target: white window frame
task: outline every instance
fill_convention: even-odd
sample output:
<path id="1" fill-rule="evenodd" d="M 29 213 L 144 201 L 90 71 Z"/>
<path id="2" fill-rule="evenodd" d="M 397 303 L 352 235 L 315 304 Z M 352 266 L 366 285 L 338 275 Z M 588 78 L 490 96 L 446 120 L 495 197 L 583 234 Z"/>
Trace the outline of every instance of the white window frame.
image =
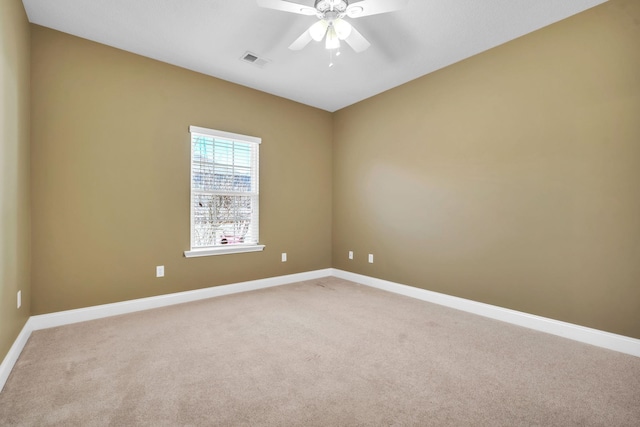
<path id="1" fill-rule="evenodd" d="M 194 207 L 193 197 L 194 193 L 193 180 L 193 137 L 190 137 L 191 154 L 190 157 L 190 170 L 191 168 L 190 180 L 190 250 L 183 252 L 186 258 L 228 254 L 251 252 L 263 251 L 266 246 L 258 243 L 240 244 L 218 245 L 206 247 L 194 247 Z M 194 126 L 190 126 L 189 131 L 191 135 L 196 134 L 203 135 L 215 138 L 246 143 L 251 143 L 259 145 L 256 151 L 255 171 L 252 171 L 252 176 L 255 172 L 256 191 L 256 195 L 259 195 L 259 146 L 261 143 L 261 138 Z M 259 240 L 259 201 L 257 206 L 254 207 L 255 232 Z"/>

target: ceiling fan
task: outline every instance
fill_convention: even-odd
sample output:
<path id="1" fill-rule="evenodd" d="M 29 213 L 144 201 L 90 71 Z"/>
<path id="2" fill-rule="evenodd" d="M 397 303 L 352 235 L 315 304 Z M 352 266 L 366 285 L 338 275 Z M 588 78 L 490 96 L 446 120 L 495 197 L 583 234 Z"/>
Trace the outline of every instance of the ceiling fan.
<path id="1" fill-rule="evenodd" d="M 340 41 L 344 41 L 356 52 L 362 52 L 371 45 L 345 18 L 356 18 L 395 11 L 405 7 L 409 0 L 363 0 L 350 2 L 346 0 L 315 0 L 313 7 L 283 0 L 257 0 L 258 5 L 262 7 L 304 15 L 315 15 L 319 20 L 311 26 L 288 47 L 292 50 L 300 50 L 313 40 L 320 42 L 324 37 L 326 49 L 336 49 L 340 47 Z"/>

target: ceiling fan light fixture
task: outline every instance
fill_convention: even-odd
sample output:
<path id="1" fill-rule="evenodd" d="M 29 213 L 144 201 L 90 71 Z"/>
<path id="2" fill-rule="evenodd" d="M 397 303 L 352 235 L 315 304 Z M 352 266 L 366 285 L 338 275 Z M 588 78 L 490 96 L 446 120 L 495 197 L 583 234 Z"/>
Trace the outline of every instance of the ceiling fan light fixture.
<path id="1" fill-rule="evenodd" d="M 329 25 L 325 19 L 318 21 L 309 28 L 309 33 L 311 37 L 314 41 L 321 41 L 327 32 Z"/>
<path id="2" fill-rule="evenodd" d="M 350 23 L 342 19 L 336 19 L 332 24 L 333 28 L 334 28 L 337 35 L 340 40 L 344 40 L 350 36 L 352 29 L 352 27 Z"/>
<path id="3" fill-rule="evenodd" d="M 340 46 L 340 40 L 336 31 L 332 24 L 327 31 L 326 42 L 325 47 L 330 50 L 333 49 L 338 49 Z"/>

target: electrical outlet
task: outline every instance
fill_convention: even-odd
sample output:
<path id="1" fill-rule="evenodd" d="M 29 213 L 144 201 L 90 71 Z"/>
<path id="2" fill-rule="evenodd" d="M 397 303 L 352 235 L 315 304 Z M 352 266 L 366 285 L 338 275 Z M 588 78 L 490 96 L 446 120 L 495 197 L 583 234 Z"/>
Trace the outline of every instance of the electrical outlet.
<path id="1" fill-rule="evenodd" d="M 284 262 L 288 261 L 287 260 L 287 253 L 282 253 L 281 257 L 281 261 Z"/>
<path id="2" fill-rule="evenodd" d="M 354 260 L 352 259 L 354 258 L 353 251 L 349 251 L 348 253 L 348 257 L 350 260 Z"/>
<path id="3" fill-rule="evenodd" d="M 165 272 L 164 271 L 164 267 L 163 265 L 161 266 L 157 266 L 156 269 L 156 277 L 164 277 Z"/>
<path id="4" fill-rule="evenodd" d="M 373 263 L 374 261 L 373 254 L 369 254 L 368 257 L 368 261 L 369 263 Z"/>
<path id="5" fill-rule="evenodd" d="M 17 308 L 19 309 L 21 306 L 21 291 L 20 289 L 17 293 Z"/>

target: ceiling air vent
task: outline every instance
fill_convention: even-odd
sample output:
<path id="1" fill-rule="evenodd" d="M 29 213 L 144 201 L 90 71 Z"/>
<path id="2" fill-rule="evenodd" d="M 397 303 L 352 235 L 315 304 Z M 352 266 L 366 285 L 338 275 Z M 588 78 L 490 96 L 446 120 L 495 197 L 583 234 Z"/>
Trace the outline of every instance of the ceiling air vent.
<path id="1" fill-rule="evenodd" d="M 266 64 L 270 62 L 269 60 L 262 58 L 255 54 L 249 51 L 245 52 L 241 58 L 241 60 L 245 62 L 250 63 L 260 68 L 263 68 Z"/>

